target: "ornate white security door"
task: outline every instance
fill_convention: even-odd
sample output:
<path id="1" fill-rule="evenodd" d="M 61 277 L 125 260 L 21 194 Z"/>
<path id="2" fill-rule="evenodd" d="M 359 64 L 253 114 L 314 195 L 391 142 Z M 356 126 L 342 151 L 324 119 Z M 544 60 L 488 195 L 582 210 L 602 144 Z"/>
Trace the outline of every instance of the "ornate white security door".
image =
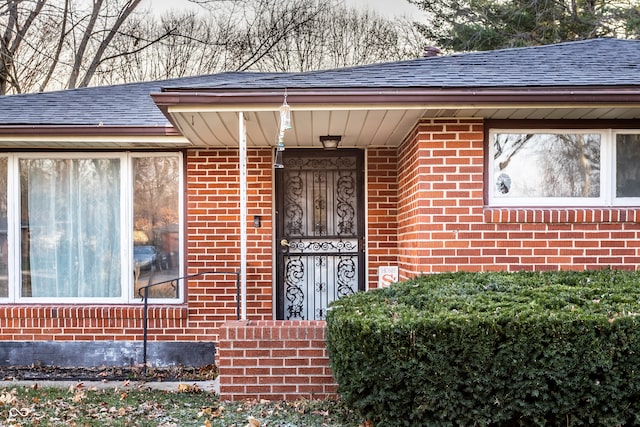
<path id="1" fill-rule="evenodd" d="M 277 318 L 288 320 L 302 320 L 325 319 L 328 304 L 338 298 L 364 289 L 364 254 L 363 183 L 363 151 L 343 149 L 334 151 L 294 150 L 287 149 L 284 153 L 284 167 L 276 171 L 277 233 L 276 245 L 277 257 Z"/>

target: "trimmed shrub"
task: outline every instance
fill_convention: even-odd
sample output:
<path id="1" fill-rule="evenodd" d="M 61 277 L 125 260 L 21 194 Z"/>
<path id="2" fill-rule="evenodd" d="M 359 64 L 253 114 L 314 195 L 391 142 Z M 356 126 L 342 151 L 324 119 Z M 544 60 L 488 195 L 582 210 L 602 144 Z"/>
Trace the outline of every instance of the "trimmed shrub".
<path id="1" fill-rule="evenodd" d="M 640 273 L 605 270 L 586 272 L 453 273 L 429 275 L 386 288 L 346 297 L 333 303 L 327 317 L 327 347 L 331 365 L 342 399 L 377 426 L 477 426 L 588 425 L 614 426 L 640 425 Z"/>

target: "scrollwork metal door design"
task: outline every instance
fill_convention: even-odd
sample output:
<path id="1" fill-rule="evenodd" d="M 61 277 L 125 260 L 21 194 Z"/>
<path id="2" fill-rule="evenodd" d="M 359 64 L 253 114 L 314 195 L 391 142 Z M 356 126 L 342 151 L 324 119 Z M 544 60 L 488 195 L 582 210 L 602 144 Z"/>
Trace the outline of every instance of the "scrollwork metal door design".
<path id="1" fill-rule="evenodd" d="M 324 319 L 328 305 L 331 301 L 364 289 L 363 155 L 361 151 L 340 149 L 335 151 L 285 150 L 284 168 L 277 170 L 276 182 L 277 218 L 277 318 L 287 320 L 301 320 Z"/>

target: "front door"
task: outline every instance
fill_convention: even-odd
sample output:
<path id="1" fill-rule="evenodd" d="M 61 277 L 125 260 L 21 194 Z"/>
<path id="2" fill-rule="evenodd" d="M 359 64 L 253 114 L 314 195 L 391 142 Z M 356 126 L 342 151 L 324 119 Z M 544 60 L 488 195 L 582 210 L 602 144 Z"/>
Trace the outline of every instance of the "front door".
<path id="1" fill-rule="evenodd" d="M 302 320 L 325 319 L 328 304 L 338 298 L 364 289 L 365 253 L 364 241 L 363 152 L 359 150 L 340 149 L 335 151 L 301 150 L 288 149 L 283 152 L 284 168 L 276 170 L 276 243 L 277 263 L 276 280 L 277 318 L 285 320 Z"/>

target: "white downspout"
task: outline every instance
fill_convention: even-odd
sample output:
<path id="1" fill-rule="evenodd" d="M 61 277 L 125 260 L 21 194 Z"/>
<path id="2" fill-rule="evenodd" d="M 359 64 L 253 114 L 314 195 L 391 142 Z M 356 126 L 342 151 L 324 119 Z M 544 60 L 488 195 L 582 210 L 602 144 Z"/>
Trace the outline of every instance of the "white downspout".
<path id="1" fill-rule="evenodd" d="M 240 179 L 240 237 L 240 281 L 241 291 L 240 295 L 241 301 L 241 320 L 247 320 L 247 305 L 246 301 L 247 291 L 246 287 L 247 269 L 247 143 L 245 122 L 244 113 L 239 111 L 239 157 Z"/>

